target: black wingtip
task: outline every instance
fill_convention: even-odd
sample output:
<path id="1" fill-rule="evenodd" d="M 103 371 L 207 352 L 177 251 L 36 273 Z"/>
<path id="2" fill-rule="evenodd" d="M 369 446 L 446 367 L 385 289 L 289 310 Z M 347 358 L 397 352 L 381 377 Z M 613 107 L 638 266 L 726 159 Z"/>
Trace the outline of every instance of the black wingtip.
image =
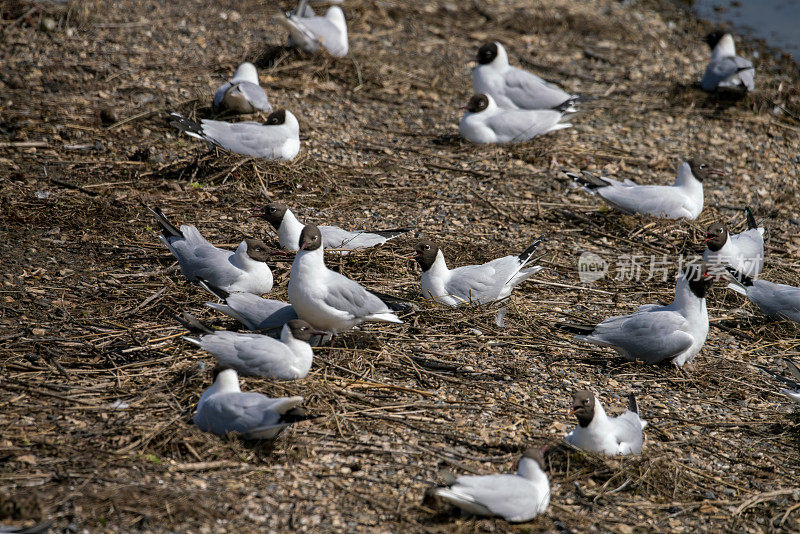
<path id="1" fill-rule="evenodd" d="M 581 325 L 569 323 L 556 323 L 556 327 L 561 330 L 567 332 L 580 335 L 589 335 L 593 333 L 596 327 L 592 325 Z"/>
<path id="2" fill-rule="evenodd" d="M 728 271 L 733 278 L 742 286 L 749 287 L 753 285 L 753 279 L 744 274 L 738 271 L 731 266 L 727 265 L 724 268 Z"/>
<path id="3" fill-rule="evenodd" d="M 178 113 L 170 112 L 169 115 L 171 119 L 170 124 L 181 131 L 195 133 L 193 134 L 202 135 L 202 126 L 198 123 L 189 119 Z"/>
<path id="4" fill-rule="evenodd" d="M 573 95 L 563 102 L 551 108 L 556 111 L 562 112 L 562 113 L 567 111 L 574 106 L 576 102 L 580 100 L 580 95 Z"/>
<path id="5" fill-rule="evenodd" d="M 323 415 L 317 414 L 310 414 L 302 407 L 295 407 L 281 415 L 280 421 L 283 423 L 291 423 L 293 424 L 302 421 L 316 419 L 323 417 Z"/>
<path id="6" fill-rule="evenodd" d="M 385 238 L 390 239 L 411 231 L 415 229 L 415 227 L 403 227 L 399 228 L 386 230 L 372 231 L 370 232 Z"/>
<path id="7" fill-rule="evenodd" d="M 200 286 L 223 301 L 227 299 L 230 295 L 230 293 L 212 284 L 206 280 L 197 277 L 196 281 Z"/>
<path id="8" fill-rule="evenodd" d="M 588 171 L 581 171 L 581 174 L 564 171 L 563 172 L 568 176 L 590 190 L 595 190 L 601 188 L 611 185 L 600 177 L 595 175 Z"/>
<path id="9" fill-rule="evenodd" d="M 634 413 L 638 414 L 639 412 L 638 405 L 634 394 L 630 393 L 628 396 L 628 410 Z"/>
<path id="10" fill-rule="evenodd" d="M 748 205 L 745 209 L 746 216 L 748 229 L 755 229 L 759 227 L 756 221 L 753 213 L 750 207 Z"/>
<path id="11" fill-rule="evenodd" d="M 168 221 L 165 215 L 160 208 L 156 207 L 146 207 L 155 217 L 164 236 L 168 238 L 171 237 L 184 237 L 181 231 Z"/>
<path id="12" fill-rule="evenodd" d="M 524 265 L 530 258 L 544 239 L 544 237 L 540 236 L 527 248 L 518 256 L 519 262 Z"/>
<path id="13" fill-rule="evenodd" d="M 176 315 L 175 318 L 179 323 L 192 332 L 207 334 L 213 333 L 213 330 L 201 323 L 198 319 L 188 312 L 183 312 L 183 315 Z"/>

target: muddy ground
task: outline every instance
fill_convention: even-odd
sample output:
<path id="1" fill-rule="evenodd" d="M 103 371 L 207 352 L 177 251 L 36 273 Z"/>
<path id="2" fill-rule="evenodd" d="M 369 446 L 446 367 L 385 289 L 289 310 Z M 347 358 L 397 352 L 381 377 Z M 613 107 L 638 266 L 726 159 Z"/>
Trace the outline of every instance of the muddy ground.
<path id="1" fill-rule="evenodd" d="M 0 2 L 0 209 L 2 285 L 0 289 L 0 507 L 32 520 L 52 520 L 57 531 L 126 532 L 314 531 L 481 532 L 798 531 L 800 527 L 798 416 L 761 365 L 781 373 L 781 359 L 799 356 L 798 325 L 767 320 L 751 305 L 719 283 L 708 296 L 712 332 L 692 371 L 627 362 L 607 350 L 579 344 L 553 327 L 558 321 L 597 321 L 643 304 L 671 300 L 676 261 L 700 251 L 703 229 L 717 218 L 742 229 L 744 205 L 750 205 L 769 230 L 765 279 L 799 286 L 800 208 L 798 201 L 800 103 L 797 66 L 755 43 L 736 40 L 742 54 L 757 60 L 757 92 L 732 103 L 695 90 L 708 54 L 701 37 L 710 29 L 667 2 L 565 1 L 449 2 L 345 0 L 352 54 L 349 58 L 305 57 L 277 48 L 286 38 L 271 17 L 279 7 L 269 2 L 120 0 L 65 3 Z M 143 205 L 159 205 L 174 221 L 194 224 L 214 243 L 232 247 L 248 234 L 278 243 L 268 226 L 247 216 L 268 198 L 286 201 L 306 220 L 355 228 L 415 225 L 416 232 L 380 248 L 327 260 L 330 266 L 375 289 L 419 300 L 419 269 L 405 260 L 419 235 L 438 241 L 453 267 L 522 251 L 536 236 L 545 235 L 543 271 L 499 305 L 445 310 L 424 303 L 400 325 L 370 325 L 343 336 L 331 353 L 322 348 L 309 377 L 291 384 L 245 379 L 242 387 L 272 395 L 302 395 L 317 419 L 296 424 L 272 446 L 203 434 L 191 422 L 195 404 L 209 381 L 213 358 L 183 342 L 173 314 L 188 309 L 217 327 L 238 327 L 202 305 L 211 297 L 183 280 Z M 512 61 L 585 96 L 571 128 L 518 146 L 477 147 L 458 138 L 459 107 L 471 96 L 470 62 L 478 46 L 489 38 L 504 41 Z M 167 110 L 207 118 L 213 91 L 241 60 L 255 61 L 273 106 L 292 109 L 301 123 L 302 151 L 290 164 L 256 161 L 210 149 L 169 127 Z M 422 505 L 422 495 L 442 464 L 461 474 L 510 470 L 528 444 L 548 444 L 552 502 L 549 512 L 519 527 Z M 706 184 L 706 208 L 696 222 L 675 222 L 620 216 L 570 184 L 559 170 L 587 168 L 644 182 L 671 183 L 678 164 L 694 153 L 707 153 L 723 163 L 728 175 Z M 598 392 L 610 413 L 623 411 L 626 394 L 635 392 L 648 427 L 644 452 L 636 458 L 610 459 L 568 450 L 558 443 L 574 422 L 567 413 L 572 391 L 588 386 Z M 588 250 L 610 261 L 610 275 L 590 285 L 578 280 L 577 258 Z M 291 257 L 274 263 L 274 298 L 284 298 Z M 631 256 L 646 257 L 640 280 L 615 279 Z M 669 277 L 648 279 L 650 257 L 667 262 Z M 494 322 L 499 308 L 507 308 L 504 328 Z"/>

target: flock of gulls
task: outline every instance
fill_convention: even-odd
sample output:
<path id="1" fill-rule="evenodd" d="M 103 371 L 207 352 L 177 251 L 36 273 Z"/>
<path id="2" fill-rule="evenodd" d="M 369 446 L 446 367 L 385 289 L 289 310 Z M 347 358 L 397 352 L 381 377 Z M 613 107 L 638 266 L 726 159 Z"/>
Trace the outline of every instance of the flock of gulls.
<path id="1" fill-rule="evenodd" d="M 261 298 L 273 289 L 273 276 L 267 261 L 275 252 L 259 239 L 246 238 L 233 252 L 215 247 L 192 225 L 174 226 L 159 208 L 150 208 L 161 230 L 161 239 L 176 258 L 185 277 L 218 299 L 206 305 L 240 322 L 249 333 L 210 329 L 187 312 L 179 320 L 191 333 L 183 338 L 217 358 L 212 385 L 201 395 L 194 420 L 198 428 L 219 435 L 236 432 L 246 439 L 272 439 L 292 423 L 309 417 L 302 408 L 303 397 L 274 398 L 240 390 L 239 375 L 293 381 L 307 376 L 314 362 L 313 346 L 335 343 L 335 336 L 366 322 L 403 323 L 398 314 L 413 313 L 414 306 L 372 291 L 326 266 L 325 251 L 337 254 L 378 246 L 411 230 L 407 227 L 384 231 L 352 231 L 300 221 L 286 204 L 274 201 L 252 214 L 272 225 L 283 253 L 295 252 L 288 284 L 289 303 Z M 608 318 L 597 325 L 560 324 L 576 334 L 575 340 L 615 349 L 622 357 L 653 363 L 669 361 L 680 367 L 690 365 L 703 347 L 710 327 L 705 295 L 713 282 L 726 276 L 732 289 L 746 296 L 767 315 L 800 323 L 800 289 L 757 279 L 764 265 L 764 232 L 749 209 L 745 209 L 748 230 L 732 235 L 723 221 L 708 226 L 703 261 L 688 264 L 677 277 L 674 301 L 667 305 L 645 304 L 629 315 Z M 474 95 L 469 101 L 459 127 L 462 137 L 474 143 L 518 143 L 571 125 L 564 119 L 576 111 L 580 98 L 531 73 L 510 65 L 507 52 L 499 41 L 480 45 L 473 75 Z M 266 122 L 194 121 L 173 112 L 171 123 L 188 134 L 235 153 L 267 159 L 292 160 L 300 150 L 298 120 L 288 109 L 273 110 L 252 63 L 243 63 L 213 97 L 213 107 L 238 114 L 267 113 Z M 490 303 L 509 297 L 513 289 L 542 268 L 533 264 L 540 238 L 523 251 L 482 264 L 449 268 L 441 249 L 428 239 L 417 242 L 413 258 L 421 268 L 421 297 L 440 305 L 453 306 Z M 550 500 L 549 480 L 544 470 L 544 448 L 530 447 L 520 459 L 516 473 L 475 476 L 448 476 L 445 485 L 431 488 L 428 493 L 473 514 L 502 517 L 509 521 L 527 521 L 546 510 Z M 587 173 L 566 175 L 614 208 L 625 213 L 667 219 L 697 219 L 703 208 L 703 183 L 723 173 L 702 156 L 681 163 L 674 185 L 642 185 Z M 643 448 L 645 423 L 632 394 L 626 411 L 617 417 L 608 416 L 595 392 L 584 390 L 574 393 L 571 412 L 578 424 L 564 439 L 575 447 L 608 455 L 638 455 Z M 342 9 L 335 4 L 321 17 L 303 0 L 296 10 L 278 17 L 289 33 L 289 43 L 308 54 L 324 50 L 337 57 L 348 55 L 347 27 Z M 732 35 L 715 33 L 707 36 L 713 52 L 700 84 L 705 91 L 753 91 L 755 73 L 752 63 L 736 55 Z M 787 361 L 793 379 L 775 375 L 788 386 L 780 391 L 800 403 L 800 369 Z"/>

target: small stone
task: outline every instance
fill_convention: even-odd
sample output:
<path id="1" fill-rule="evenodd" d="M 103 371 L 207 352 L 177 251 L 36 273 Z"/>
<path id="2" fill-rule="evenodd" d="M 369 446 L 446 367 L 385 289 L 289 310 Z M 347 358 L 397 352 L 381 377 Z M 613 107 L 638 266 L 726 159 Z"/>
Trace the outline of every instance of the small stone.
<path id="1" fill-rule="evenodd" d="M 107 126 L 118 122 L 118 116 L 116 112 L 113 108 L 103 108 L 100 112 L 100 119 L 102 124 Z"/>

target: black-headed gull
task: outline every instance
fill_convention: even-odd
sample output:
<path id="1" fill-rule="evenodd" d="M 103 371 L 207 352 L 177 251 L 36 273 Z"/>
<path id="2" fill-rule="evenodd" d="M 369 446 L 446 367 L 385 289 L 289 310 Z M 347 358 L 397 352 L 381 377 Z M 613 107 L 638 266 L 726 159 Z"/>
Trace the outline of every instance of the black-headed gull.
<path id="1" fill-rule="evenodd" d="M 488 303 L 508 297 L 514 288 L 543 268 L 538 265 L 525 269 L 541 241 L 541 237 L 519 255 L 510 255 L 496 259 L 481 265 L 471 265 L 448 269 L 443 253 L 433 242 L 426 240 L 420 241 L 415 247 L 414 258 L 422 269 L 421 281 L 422 297 L 452 306 L 468 303 Z"/>
<path id="2" fill-rule="evenodd" d="M 235 292 L 229 293 L 203 280 L 197 280 L 200 285 L 225 302 L 224 304 L 205 302 L 206 305 L 227 315 L 239 321 L 247 328 L 254 331 L 273 330 L 281 327 L 290 321 L 299 318 L 291 305 L 281 301 L 272 299 L 266 299 L 250 293 Z"/>
<path id="3" fill-rule="evenodd" d="M 182 225 L 179 229 L 172 225 L 159 208 L 148 208 L 155 217 L 162 232 L 159 237 L 177 259 L 183 273 L 190 282 L 197 283 L 200 278 L 227 292 L 242 292 L 262 294 L 270 292 L 273 285 L 273 276 L 267 262 L 270 250 L 260 239 L 246 238 L 234 252 L 217 248 L 207 241 L 193 225 Z"/>
<path id="4" fill-rule="evenodd" d="M 509 65 L 508 55 L 502 44 L 496 41 L 483 44 L 477 52 L 478 65 L 473 71 L 473 93 L 490 95 L 499 107 L 506 109 L 517 109 L 532 110 L 553 109 L 558 111 L 575 112 L 574 104 L 579 99 L 579 95 L 570 95 L 556 86 L 525 70 Z"/>
<path id="5" fill-rule="evenodd" d="M 290 302 L 300 318 L 308 322 L 316 328 L 335 334 L 349 329 L 365 321 L 373 321 L 399 323 L 403 323 L 381 299 L 356 282 L 326 267 L 324 260 L 324 241 L 320 231 L 315 225 L 307 225 L 302 229 L 298 244 L 298 251 L 291 268 L 288 292 Z"/>
<path id="6" fill-rule="evenodd" d="M 171 124 L 188 135 L 203 140 L 227 150 L 238 154 L 265 159 L 292 160 L 300 151 L 299 124 L 295 116 L 289 110 L 279 110 L 271 113 L 264 124 L 251 121 L 233 123 L 206 119 L 201 120 L 199 124 L 177 113 L 170 113 L 172 120 Z"/>
<path id="7" fill-rule="evenodd" d="M 706 41 L 712 50 L 712 55 L 700 83 L 703 90 L 710 92 L 722 90 L 753 91 L 755 87 L 754 82 L 755 70 L 752 62 L 737 55 L 732 34 L 717 31 L 706 35 Z"/>
<path id="8" fill-rule="evenodd" d="M 670 360 L 679 367 L 692 362 L 704 344 L 709 330 L 709 323 L 705 296 L 715 279 L 699 264 L 689 264 L 679 276 L 675 288 L 675 297 L 672 303 L 666 306 L 651 304 L 641 306 L 631 315 L 611 317 L 594 326 L 561 325 L 576 334 L 575 339 L 601 346 L 613 348 L 626 359 L 654 363 Z"/>
<path id="9" fill-rule="evenodd" d="M 704 242 L 708 246 L 703 255 L 703 261 L 712 265 L 727 265 L 748 277 L 756 277 L 761 273 L 764 263 L 764 228 L 758 226 L 750 209 L 746 208 L 746 214 L 748 229 L 738 234 L 730 234 L 724 222 L 712 223 L 707 229 Z"/>
<path id="10" fill-rule="evenodd" d="M 629 394 L 629 402 L 627 411 L 615 418 L 609 417 L 600 402 L 591 391 L 582 390 L 575 393 L 573 397 L 573 405 L 570 414 L 574 414 L 580 424 L 565 437 L 566 441 L 578 448 L 610 455 L 623 455 L 640 454 L 643 444 L 643 435 L 642 431 L 648 423 L 640 418 L 636 401 L 633 394 Z"/>
<path id="11" fill-rule="evenodd" d="M 183 336 L 183 338 L 215 356 L 220 364 L 234 369 L 243 376 L 260 376 L 280 380 L 295 380 L 306 377 L 311 367 L 313 358 L 313 351 L 309 343 L 312 336 L 325 334 L 314 329 L 306 322 L 298 319 L 292 320 L 283 326 L 279 340 L 262 334 L 235 332 L 209 329 L 190 314 L 184 313 L 183 317 L 176 318 L 197 336 Z"/>
<path id="12" fill-rule="evenodd" d="M 290 33 L 290 44 L 309 54 L 314 54 L 319 50 L 320 46 L 327 50 L 334 57 L 345 57 L 348 52 L 348 40 L 346 20 L 342 9 L 335 5 L 330 7 L 323 16 L 317 16 L 305 9 L 304 2 L 300 2 L 299 8 L 292 13 L 280 14 L 276 18 Z"/>
<path id="13" fill-rule="evenodd" d="M 277 398 L 270 398 L 262 394 L 253 392 L 242 393 L 236 370 L 220 366 L 214 369 L 213 384 L 204 392 L 199 401 L 193 422 L 203 431 L 221 436 L 231 432 L 237 432 L 245 439 L 251 440 L 266 439 L 274 439 L 283 430 L 291 424 L 308 418 L 299 406 L 305 400 L 300 396 Z"/>
<path id="14" fill-rule="evenodd" d="M 596 176 L 585 171 L 580 175 L 566 171 L 567 176 L 582 184 L 588 192 L 599 195 L 610 205 L 628 214 L 642 214 L 660 218 L 673 219 L 685 218 L 691 220 L 697 218 L 704 206 L 703 181 L 712 175 L 724 175 L 724 171 L 712 167 L 706 159 L 698 157 L 687 160 L 679 168 L 675 182 L 670 186 L 648 185 L 639 185 L 627 178 L 623 183 L 612 178 Z"/>
<path id="15" fill-rule="evenodd" d="M 498 516 L 510 522 L 527 522 L 548 509 L 550 498 L 550 488 L 548 476 L 544 470 L 544 458 L 542 449 L 530 447 L 520 459 L 516 474 L 497 474 L 478 476 L 462 476 L 455 479 L 449 486 L 429 488 L 425 496 L 436 496 L 468 513 L 479 516 Z"/>
<path id="16" fill-rule="evenodd" d="M 265 91 L 260 85 L 256 68 L 251 62 L 246 62 L 239 65 L 232 79 L 219 87 L 214 96 L 213 101 L 214 107 L 227 109 L 236 113 L 245 114 L 259 112 L 270 113 L 272 109 Z"/>
<path id="17" fill-rule="evenodd" d="M 543 110 L 524 110 L 520 109 L 510 110 L 502 109 L 497 105 L 492 97 L 486 94 L 473 95 L 465 107 L 466 111 L 459 124 L 459 130 L 462 137 L 475 144 L 517 143 L 526 141 L 549 132 L 571 127 L 570 123 L 560 122 L 565 114 L 561 111 L 547 109 Z"/>
<path id="18" fill-rule="evenodd" d="M 326 249 L 333 249 L 352 250 L 370 248 L 384 243 L 389 240 L 408 232 L 414 228 L 401 228 L 386 230 L 362 230 L 350 231 L 334 226 L 318 226 L 322 234 Z M 286 205 L 279 202 L 272 202 L 257 211 L 253 216 L 267 220 L 273 227 L 278 235 L 280 247 L 287 250 L 298 251 L 300 234 L 305 225 L 300 221 Z"/>
<path id="19" fill-rule="evenodd" d="M 800 324 L 800 288 L 759 279 L 753 279 L 737 271 L 728 265 L 726 268 L 736 282 L 729 284 L 728 288 L 746 296 L 749 300 L 758 306 L 764 314 L 775 318 L 794 321 Z"/>

